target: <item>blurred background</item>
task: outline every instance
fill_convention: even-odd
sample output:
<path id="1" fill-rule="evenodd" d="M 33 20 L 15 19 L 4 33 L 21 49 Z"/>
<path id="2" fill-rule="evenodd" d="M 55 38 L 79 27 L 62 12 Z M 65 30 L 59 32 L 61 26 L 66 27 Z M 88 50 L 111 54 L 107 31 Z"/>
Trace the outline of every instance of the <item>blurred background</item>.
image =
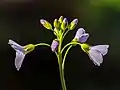
<path id="1" fill-rule="evenodd" d="M 78 28 L 81 27 L 85 29 L 86 31 L 90 33 L 90 37 L 87 43 L 92 45 L 105 44 L 110 44 L 109 53 L 104 57 L 104 61 L 100 67 L 94 66 L 94 65 L 87 55 L 83 52 L 79 46 L 73 47 L 70 51 L 66 60 L 65 67 L 65 74 L 66 82 L 68 90 L 120 90 L 120 54 L 119 56 L 120 47 L 119 49 L 120 44 L 119 40 L 120 36 L 120 24 L 119 26 L 120 20 L 120 0 L 0 0 L 0 53 L 1 57 L 0 62 L 0 90 L 62 90 L 59 75 L 59 71 L 57 62 L 57 58 L 50 48 L 42 46 L 37 48 L 32 52 L 28 54 L 25 58 L 22 66 L 19 72 L 16 69 L 14 65 L 15 51 L 7 44 L 9 39 L 11 39 L 22 45 L 25 45 L 30 43 L 37 44 L 35 43 L 45 42 L 50 44 L 55 37 L 51 31 L 47 30 L 39 23 L 39 19 L 43 18 L 47 20 L 52 23 L 55 18 L 59 18 L 61 15 L 68 18 L 69 22 L 75 18 L 79 18 L 79 22 L 75 30 L 70 32 L 65 38 L 64 43 L 65 44 L 72 40 Z"/>

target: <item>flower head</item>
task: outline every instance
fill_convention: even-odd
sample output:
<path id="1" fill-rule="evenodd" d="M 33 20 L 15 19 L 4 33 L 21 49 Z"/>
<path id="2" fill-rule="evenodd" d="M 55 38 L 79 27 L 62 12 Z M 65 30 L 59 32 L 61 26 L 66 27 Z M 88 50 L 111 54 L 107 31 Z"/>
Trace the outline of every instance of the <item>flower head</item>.
<path id="1" fill-rule="evenodd" d="M 52 44 L 51 45 L 51 49 L 54 53 L 57 49 L 59 44 L 57 40 L 53 40 Z"/>
<path id="2" fill-rule="evenodd" d="M 86 42 L 89 36 L 89 34 L 84 32 L 86 31 L 82 28 L 79 28 L 78 31 L 77 31 L 75 36 L 74 39 L 77 39 L 78 42 L 82 43 Z"/>
<path id="3" fill-rule="evenodd" d="M 26 54 L 34 50 L 35 46 L 33 44 L 25 45 L 27 46 L 22 46 L 18 44 L 12 40 L 9 40 L 8 44 L 10 44 L 12 48 L 16 51 L 15 64 L 16 67 L 19 72 L 19 68 L 20 69 Z"/>
<path id="4" fill-rule="evenodd" d="M 100 65 L 103 61 L 103 56 L 107 54 L 109 46 L 110 45 L 102 45 L 90 46 L 87 44 L 81 44 L 81 47 L 84 52 L 86 52 L 95 65 L 100 66 Z"/>

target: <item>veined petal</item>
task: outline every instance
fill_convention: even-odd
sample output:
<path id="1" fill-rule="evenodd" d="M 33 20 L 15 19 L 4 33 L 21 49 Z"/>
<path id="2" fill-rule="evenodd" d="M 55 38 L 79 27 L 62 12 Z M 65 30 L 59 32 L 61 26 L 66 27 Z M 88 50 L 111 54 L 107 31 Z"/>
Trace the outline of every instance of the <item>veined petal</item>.
<path id="1" fill-rule="evenodd" d="M 18 44 L 14 41 L 13 40 L 9 40 L 8 44 L 10 44 L 13 49 L 18 50 L 22 52 L 25 52 L 23 48 L 24 47 Z"/>
<path id="2" fill-rule="evenodd" d="M 85 33 L 85 30 L 83 28 L 79 28 L 76 33 L 75 38 L 79 39 L 80 36 Z"/>
<path id="3" fill-rule="evenodd" d="M 102 55 L 106 55 L 108 51 L 109 45 L 95 45 L 97 46 L 92 46 L 91 49 L 96 50 L 98 50 Z"/>
<path id="4" fill-rule="evenodd" d="M 100 66 L 100 65 L 103 61 L 103 57 L 101 53 L 96 50 L 90 49 L 89 52 L 89 54 L 88 54 L 90 58 L 93 62 L 95 65 Z"/>
<path id="5" fill-rule="evenodd" d="M 25 54 L 22 52 L 18 50 L 16 52 L 15 65 L 15 66 L 19 72 L 19 68 L 20 69 L 22 64 L 25 57 Z"/>
<path id="6" fill-rule="evenodd" d="M 89 34 L 87 33 L 83 34 L 82 34 L 79 39 L 79 42 L 82 43 L 86 42 L 89 36 Z"/>

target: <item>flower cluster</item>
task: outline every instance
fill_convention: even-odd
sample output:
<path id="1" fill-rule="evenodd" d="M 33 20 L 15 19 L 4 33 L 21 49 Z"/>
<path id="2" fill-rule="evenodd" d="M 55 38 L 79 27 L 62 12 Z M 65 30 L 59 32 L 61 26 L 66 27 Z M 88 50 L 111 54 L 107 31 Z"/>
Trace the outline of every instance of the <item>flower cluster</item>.
<path id="1" fill-rule="evenodd" d="M 103 56 L 107 54 L 109 46 L 110 45 L 100 45 L 92 46 L 88 44 L 86 44 L 86 42 L 89 37 L 89 33 L 85 33 L 87 32 L 82 28 L 79 28 L 76 33 L 74 38 L 73 39 L 73 40 L 68 44 L 73 46 L 76 45 L 80 45 L 82 50 L 86 53 L 87 53 L 90 58 L 93 62 L 94 64 L 100 66 L 100 65 L 103 61 Z M 47 29 L 53 31 L 54 35 L 56 35 L 56 39 L 54 39 L 51 45 L 49 46 L 51 46 L 51 50 L 54 52 L 56 52 L 58 49 L 59 46 L 63 40 L 65 36 L 69 31 L 74 30 L 74 29 L 78 22 L 78 19 L 74 19 L 69 25 L 67 18 L 65 18 L 62 16 L 61 15 L 59 19 L 55 19 L 53 23 L 53 25 L 52 25 L 47 21 L 44 19 L 40 19 L 40 23 Z M 25 46 L 22 46 L 18 44 L 12 40 L 9 40 L 8 44 L 10 44 L 12 48 L 16 51 L 15 65 L 17 69 L 18 70 L 19 70 L 25 57 L 25 55 L 29 53 L 34 50 L 37 45 L 29 44 Z M 59 53 L 60 51 L 60 50 L 58 51 Z"/>
<path id="2" fill-rule="evenodd" d="M 88 54 L 88 55 L 95 65 L 100 66 L 100 65 L 103 61 L 103 56 L 107 54 L 109 46 L 110 45 L 100 45 L 92 46 L 88 44 L 86 44 L 86 42 L 89 37 L 89 33 L 86 33 L 84 29 L 83 28 L 79 28 L 76 33 L 74 39 L 70 42 L 72 45 L 76 44 L 80 45 L 82 50 L 86 53 Z M 64 37 L 69 31 L 74 29 L 78 22 L 78 19 L 74 19 L 69 25 L 68 22 L 68 21 L 65 17 L 64 19 L 62 15 L 59 19 L 55 19 L 54 22 L 54 29 L 53 29 L 51 24 L 47 21 L 43 19 L 40 20 L 41 24 L 47 29 L 53 30 L 54 33 L 57 37 L 57 41 L 55 40 L 53 41 L 52 46 L 51 45 L 52 51 L 56 52 L 54 51 L 57 50 L 59 44 L 58 43 L 60 40 L 64 38 Z"/>
<path id="3" fill-rule="evenodd" d="M 33 44 L 29 44 L 24 46 L 22 46 L 18 44 L 14 41 L 10 39 L 8 43 L 9 44 L 10 44 L 12 48 L 16 51 L 15 63 L 15 67 L 16 67 L 18 71 L 21 68 L 23 61 L 25 57 L 25 55 L 29 53 L 35 49 L 35 47 L 42 45 L 50 47 L 52 52 L 55 52 L 56 55 L 58 60 L 59 69 L 61 82 L 62 88 L 63 90 L 67 90 L 64 77 L 64 65 L 67 54 L 71 47 L 74 46 L 79 45 L 84 52 L 88 54 L 89 58 L 92 60 L 95 65 L 100 66 L 100 65 L 103 61 L 103 56 L 107 54 L 109 46 L 110 45 L 100 45 L 92 46 L 86 43 L 88 38 L 90 37 L 89 33 L 85 33 L 87 32 L 82 28 L 79 28 L 76 33 L 73 39 L 69 43 L 62 47 L 62 43 L 65 37 L 68 32 L 74 30 L 74 29 L 76 26 L 78 22 L 78 19 L 75 19 L 69 23 L 68 22 L 67 18 L 65 18 L 62 16 L 61 15 L 59 19 L 55 19 L 53 23 L 53 25 L 49 23 L 49 22 L 44 19 L 40 19 L 40 23 L 47 29 L 52 31 L 56 37 L 52 42 L 51 45 L 44 43 Z M 65 51 L 64 55 L 63 52 L 63 51 Z M 67 47 L 67 51 L 66 49 Z"/>

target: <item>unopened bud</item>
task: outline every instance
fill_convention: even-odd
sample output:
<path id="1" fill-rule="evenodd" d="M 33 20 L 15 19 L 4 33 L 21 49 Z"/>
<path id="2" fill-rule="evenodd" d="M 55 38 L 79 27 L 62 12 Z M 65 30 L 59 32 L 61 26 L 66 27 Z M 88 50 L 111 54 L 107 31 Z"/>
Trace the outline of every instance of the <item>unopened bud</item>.
<path id="1" fill-rule="evenodd" d="M 40 23 L 47 29 L 51 29 L 52 31 L 52 25 L 47 21 L 43 19 L 40 19 Z"/>
<path id="2" fill-rule="evenodd" d="M 78 23 L 78 19 L 75 19 L 70 23 L 69 30 L 73 30 L 77 24 Z"/>
<path id="3" fill-rule="evenodd" d="M 61 24 L 63 21 L 63 16 L 60 16 L 59 20 L 58 20 Z"/>
<path id="4" fill-rule="evenodd" d="M 51 45 L 51 49 L 54 53 L 57 49 L 59 44 L 57 40 L 53 40 L 52 44 Z"/>
<path id="5" fill-rule="evenodd" d="M 64 30 L 68 27 L 68 21 L 65 17 L 61 25 L 61 29 Z"/>
<path id="6" fill-rule="evenodd" d="M 55 28 L 59 28 L 60 23 L 56 18 L 54 21 L 54 26 Z"/>

